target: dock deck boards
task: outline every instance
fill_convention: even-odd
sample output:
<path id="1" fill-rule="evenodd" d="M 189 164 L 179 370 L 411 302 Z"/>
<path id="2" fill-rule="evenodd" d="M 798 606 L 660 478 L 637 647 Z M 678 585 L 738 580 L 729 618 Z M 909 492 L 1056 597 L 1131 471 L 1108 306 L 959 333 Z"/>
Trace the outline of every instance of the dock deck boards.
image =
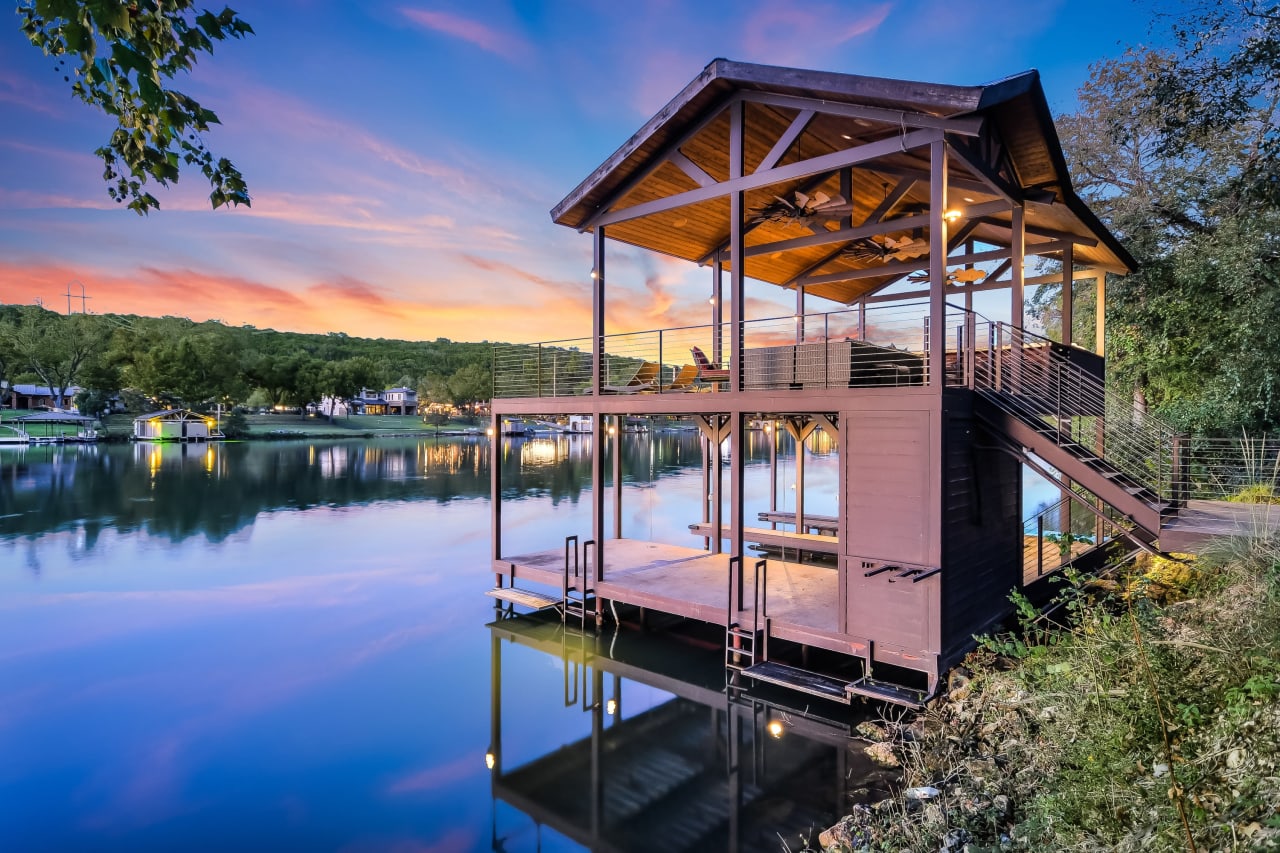
<path id="1" fill-rule="evenodd" d="M 1274 505 L 1202 500 L 1190 500 L 1171 521 L 1162 528 L 1159 540 L 1162 549 L 1168 551 L 1196 551 L 1204 540 L 1217 537 L 1246 535 L 1264 531 L 1274 532 L 1280 525 L 1280 506 Z"/>
<path id="2" fill-rule="evenodd" d="M 630 539 L 609 539 L 604 546 L 604 579 L 595 585 L 596 595 L 606 599 L 719 625 L 726 624 L 729 562 L 728 554 L 712 554 L 701 549 Z M 815 566 L 770 559 L 767 564 L 767 615 L 772 621 L 772 637 L 848 652 L 850 640 L 838 634 L 838 573 L 833 567 Z M 503 558 L 494 562 L 494 570 L 521 580 L 561 587 L 565 554 L 562 548 Z M 744 572 L 744 604 L 749 611 L 753 601 L 753 560 L 747 560 Z"/>

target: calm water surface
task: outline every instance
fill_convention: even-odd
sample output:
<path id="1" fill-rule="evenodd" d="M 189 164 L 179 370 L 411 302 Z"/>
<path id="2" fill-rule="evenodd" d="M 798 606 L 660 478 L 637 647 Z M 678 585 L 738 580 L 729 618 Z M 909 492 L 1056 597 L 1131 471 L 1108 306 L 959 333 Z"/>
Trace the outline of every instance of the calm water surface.
<path id="1" fill-rule="evenodd" d="M 484 439 L 0 449 L 0 851 L 274 849 L 437 851 L 582 849 L 579 844 L 637 849 L 781 849 L 775 828 L 822 827 L 850 802 L 869 773 L 845 746 L 846 726 L 787 715 L 785 737 L 762 734 L 779 709 L 726 702 L 720 653 L 623 630 L 586 644 L 551 625 L 494 621 L 489 560 L 488 443 Z M 506 551 L 544 549 L 589 529 L 589 438 L 507 440 L 502 447 Z M 685 526 L 700 516 L 697 433 L 626 435 L 625 533 L 680 544 L 696 544 Z M 807 464 L 809 512 L 835 512 L 836 462 L 820 450 Z M 750 511 L 768 506 L 767 450 L 757 433 L 748 462 Z M 791 456 L 783 455 L 780 501 L 790 507 Z"/>

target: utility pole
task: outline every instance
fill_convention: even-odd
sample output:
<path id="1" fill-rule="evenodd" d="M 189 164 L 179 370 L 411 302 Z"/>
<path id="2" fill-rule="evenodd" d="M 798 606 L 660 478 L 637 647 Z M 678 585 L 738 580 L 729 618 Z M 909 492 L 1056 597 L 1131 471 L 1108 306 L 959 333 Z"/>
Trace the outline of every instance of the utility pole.
<path id="1" fill-rule="evenodd" d="M 78 280 L 73 280 L 67 283 L 66 298 L 67 296 L 67 313 L 69 316 L 72 312 L 71 302 L 73 297 L 72 290 L 72 285 L 78 285 L 81 291 L 79 298 L 82 304 L 82 314 L 87 313 L 86 307 L 86 303 L 88 299 L 84 284 Z"/>

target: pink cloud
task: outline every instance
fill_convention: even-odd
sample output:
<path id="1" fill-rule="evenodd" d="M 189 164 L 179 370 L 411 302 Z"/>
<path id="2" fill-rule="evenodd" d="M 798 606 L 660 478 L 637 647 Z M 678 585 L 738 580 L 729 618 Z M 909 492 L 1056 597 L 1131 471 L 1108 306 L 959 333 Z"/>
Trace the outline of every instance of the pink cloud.
<path id="1" fill-rule="evenodd" d="M 392 795 L 427 792 L 451 785 L 470 776 L 476 775 L 484 768 L 478 756 L 468 754 L 459 757 L 446 764 L 435 765 L 399 778 L 390 783 L 387 788 L 387 793 Z"/>
<path id="2" fill-rule="evenodd" d="M 826 53 L 851 39 L 876 30 L 892 11 L 892 3 L 880 3 L 853 10 L 842 9 L 838 6 L 819 4 L 793 4 L 776 0 L 767 0 L 743 21 L 742 47 L 749 59 L 767 62 L 816 67 Z"/>
<path id="3" fill-rule="evenodd" d="M 9 72 L 0 73 L 0 101 L 51 117 L 60 118 L 64 115 L 63 111 L 55 107 L 48 97 L 49 90 L 32 80 Z"/>
<path id="4" fill-rule="evenodd" d="M 401 14 L 419 28 L 453 37 L 473 45 L 510 61 L 522 60 L 532 54 L 531 45 L 521 37 L 515 34 L 498 30 L 478 21 L 446 12 L 407 8 L 400 8 Z"/>

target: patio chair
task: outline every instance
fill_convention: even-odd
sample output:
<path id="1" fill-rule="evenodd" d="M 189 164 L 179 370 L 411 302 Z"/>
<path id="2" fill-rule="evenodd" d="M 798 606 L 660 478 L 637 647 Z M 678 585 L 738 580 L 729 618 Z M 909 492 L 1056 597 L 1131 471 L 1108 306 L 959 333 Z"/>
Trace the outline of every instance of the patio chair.
<path id="1" fill-rule="evenodd" d="M 683 365 L 673 378 L 670 384 L 663 385 L 658 389 L 663 392 L 696 390 L 694 384 L 698 377 L 698 368 L 694 365 Z"/>
<path id="2" fill-rule="evenodd" d="M 657 386 L 661 368 L 659 364 L 646 361 L 642 361 L 637 363 L 633 372 L 623 383 L 606 385 L 602 386 L 602 390 L 607 393 L 636 393 L 649 390 L 654 390 Z"/>
<path id="3" fill-rule="evenodd" d="M 695 346 L 691 348 L 691 354 L 696 366 L 697 372 L 696 379 L 703 382 L 725 383 L 729 381 L 729 370 L 713 364 L 699 347 Z"/>

